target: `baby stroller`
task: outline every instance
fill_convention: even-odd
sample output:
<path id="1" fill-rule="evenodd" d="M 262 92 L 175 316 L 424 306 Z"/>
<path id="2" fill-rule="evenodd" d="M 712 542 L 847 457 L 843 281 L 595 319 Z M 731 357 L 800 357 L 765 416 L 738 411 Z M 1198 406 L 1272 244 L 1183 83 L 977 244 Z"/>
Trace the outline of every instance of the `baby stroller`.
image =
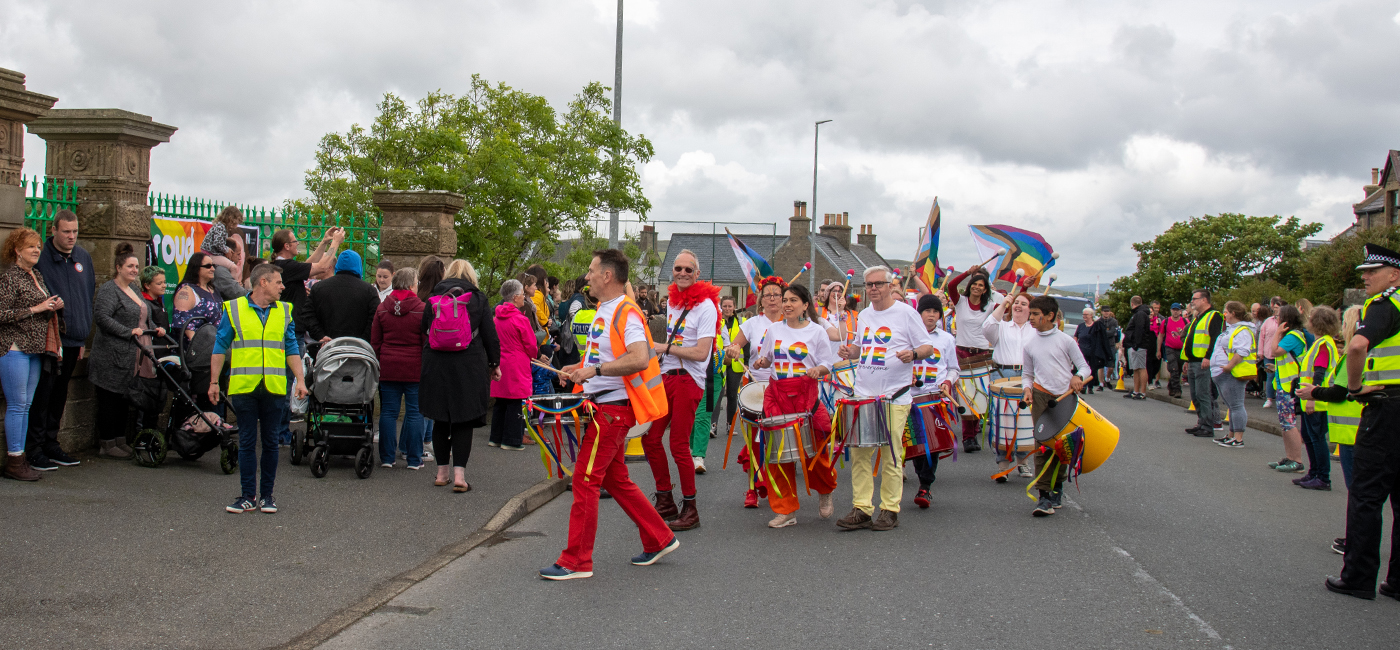
<path id="1" fill-rule="evenodd" d="M 176 393 L 181 398 L 171 405 L 170 416 L 164 431 L 143 428 L 136 436 L 132 446 L 136 463 L 146 467 L 157 467 L 163 464 L 169 451 L 173 450 L 183 459 L 193 461 L 215 448 L 220 448 L 220 467 L 224 474 L 232 474 L 238 467 L 238 428 L 225 422 L 215 413 L 202 411 L 190 393 L 191 375 L 187 361 L 188 355 L 176 341 L 167 335 L 164 342 L 156 342 L 152 349 L 141 348 L 141 353 L 153 362 L 158 377 L 153 379 L 135 377 L 127 395 L 142 412 L 158 411 L 163 407 L 167 389 Z M 153 329 L 146 332 L 154 335 Z"/>
<path id="2" fill-rule="evenodd" d="M 298 466 L 308 455 L 313 476 L 320 478 L 327 474 L 329 456 L 354 456 L 356 475 L 362 479 L 369 478 L 374 468 L 373 448 L 374 400 L 377 393 L 379 377 L 379 363 L 372 347 L 366 341 L 353 337 L 340 337 L 327 342 L 317 354 L 309 377 L 310 393 L 307 409 L 305 433 L 297 432 L 293 434 L 291 463 Z"/>

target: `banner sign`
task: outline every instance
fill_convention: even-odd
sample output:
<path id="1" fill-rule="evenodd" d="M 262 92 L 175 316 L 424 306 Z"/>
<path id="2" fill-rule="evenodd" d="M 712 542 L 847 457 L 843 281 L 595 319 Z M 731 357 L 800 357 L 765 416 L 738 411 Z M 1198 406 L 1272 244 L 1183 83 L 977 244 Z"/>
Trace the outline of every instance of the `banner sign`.
<path id="1" fill-rule="evenodd" d="M 169 310 L 171 296 L 185 274 L 188 261 L 193 254 L 200 251 L 205 236 L 213 222 L 196 219 L 189 219 L 154 216 L 151 221 L 151 237 L 146 246 L 146 264 L 162 267 L 165 271 L 166 281 L 166 303 Z M 242 225 L 240 230 L 245 246 L 245 251 L 251 251 L 255 256 L 259 243 L 259 229 L 254 226 Z"/>

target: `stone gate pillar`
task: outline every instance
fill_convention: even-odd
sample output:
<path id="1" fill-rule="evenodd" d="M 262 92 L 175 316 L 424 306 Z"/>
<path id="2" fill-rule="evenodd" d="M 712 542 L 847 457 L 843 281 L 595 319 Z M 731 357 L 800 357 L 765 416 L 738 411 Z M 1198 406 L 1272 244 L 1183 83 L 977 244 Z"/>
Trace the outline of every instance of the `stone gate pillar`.
<path id="1" fill-rule="evenodd" d="M 442 190 L 420 191 L 376 190 L 373 195 L 373 201 L 383 214 L 380 237 L 381 258 L 393 262 L 397 268 L 408 266 L 415 267 L 426 256 L 435 255 L 448 262 L 456 255 L 458 246 L 454 219 L 465 203 L 465 195 Z"/>
<path id="2" fill-rule="evenodd" d="M 45 140 L 47 145 L 46 174 L 51 178 L 65 179 L 78 185 L 79 242 L 92 256 L 99 285 L 113 276 L 113 250 L 122 240 L 131 243 L 139 253 L 150 236 L 151 208 L 147 205 L 151 148 L 168 140 L 177 128 L 154 122 L 150 117 L 119 109 L 55 109 L 29 124 L 28 129 Z"/>
<path id="3" fill-rule="evenodd" d="M 48 112 L 56 102 L 56 98 L 25 90 L 25 75 L 16 71 L 0 68 L 0 239 L 5 238 L 14 227 L 22 226 L 26 208 L 24 192 L 20 182 L 24 159 L 23 152 L 25 125 Z"/>

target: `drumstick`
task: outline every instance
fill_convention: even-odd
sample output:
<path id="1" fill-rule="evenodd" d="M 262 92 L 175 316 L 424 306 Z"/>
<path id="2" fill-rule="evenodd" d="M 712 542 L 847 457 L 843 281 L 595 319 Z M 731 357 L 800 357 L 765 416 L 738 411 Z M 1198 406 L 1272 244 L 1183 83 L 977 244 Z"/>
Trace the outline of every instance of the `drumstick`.
<path id="1" fill-rule="evenodd" d="M 791 284 L 795 282 L 805 272 L 811 268 L 811 263 L 805 263 L 801 269 L 797 273 L 788 283 Z"/>
<path id="2" fill-rule="evenodd" d="M 1046 286 L 1046 296 L 1048 293 L 1055 280 L 1057 279 L 1057 274 L 1051 274 L 1047 277 L 1049 277 L 1049 281 Z"/>
<path id="3" fill-rule="evenodd" d="M 564 372 L 532 359 L 531 365 L 544 369 L 566 378 L 570 375 Z"/>
<path id="4" fill-rule="evenodd" d="M 1000 256 L 1005 255 L 1008 251 L 1004 248 L 999 248 L 995 254 L 987 259 L 977 266 L 982 267 L 994 259 Z"/>
<path id="5" fill-rule="evenodd" d="M 950 280 L 953 275 L 955 271 L 955 267 L 949 266 L 944 276 L 942 285 L 939 289 L 940 291 L 945 293 Z"/>

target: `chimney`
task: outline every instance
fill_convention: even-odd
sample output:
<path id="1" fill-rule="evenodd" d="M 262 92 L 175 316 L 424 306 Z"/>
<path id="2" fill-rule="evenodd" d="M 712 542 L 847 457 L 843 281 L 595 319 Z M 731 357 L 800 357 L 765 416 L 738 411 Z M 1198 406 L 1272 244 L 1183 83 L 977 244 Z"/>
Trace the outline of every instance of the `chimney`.
<path id="1" fill-rule="evenodd" d="M 1364 196 L 1369 196 L 1380 188 L 1379 184 L 1380 168 L 1372 168 L 1372 178 L 1371 183 L 1363 187 Z"/>
<path id="2" fill-rule="evenodd" d="M 655 251 L 657 244 L 657 234 L 653 225 L 643 225 L 640 237 L 640 248 L 642 252 Z"/>
<path id="3" fill-rule="evenodd" d="M 804 241 L 809 232 L 810 225 L 810 220 L 806 215 L 806 202 L 802 201 L 794 201 L 794 214 L 790 219 L 790 239 Z"/>
<path id="4" fill-rule="evenodd" d="M 851 228 L 848 224 L 849 213 L 834 213 L 826 215 L 826 222 L 820 229 L 821 234 L 833 238 L 844 248 L 849 249 L 851 242 Z"/>
<path id="5" fill-rule="evenodd" d="M 876 236 L 873 230 L 873 225 L 869 224 L 862 224 L 860 227 L 860 232 L 858 236 L 857 243 L 869 249 L 874 253 L 876 250 Z"/>

